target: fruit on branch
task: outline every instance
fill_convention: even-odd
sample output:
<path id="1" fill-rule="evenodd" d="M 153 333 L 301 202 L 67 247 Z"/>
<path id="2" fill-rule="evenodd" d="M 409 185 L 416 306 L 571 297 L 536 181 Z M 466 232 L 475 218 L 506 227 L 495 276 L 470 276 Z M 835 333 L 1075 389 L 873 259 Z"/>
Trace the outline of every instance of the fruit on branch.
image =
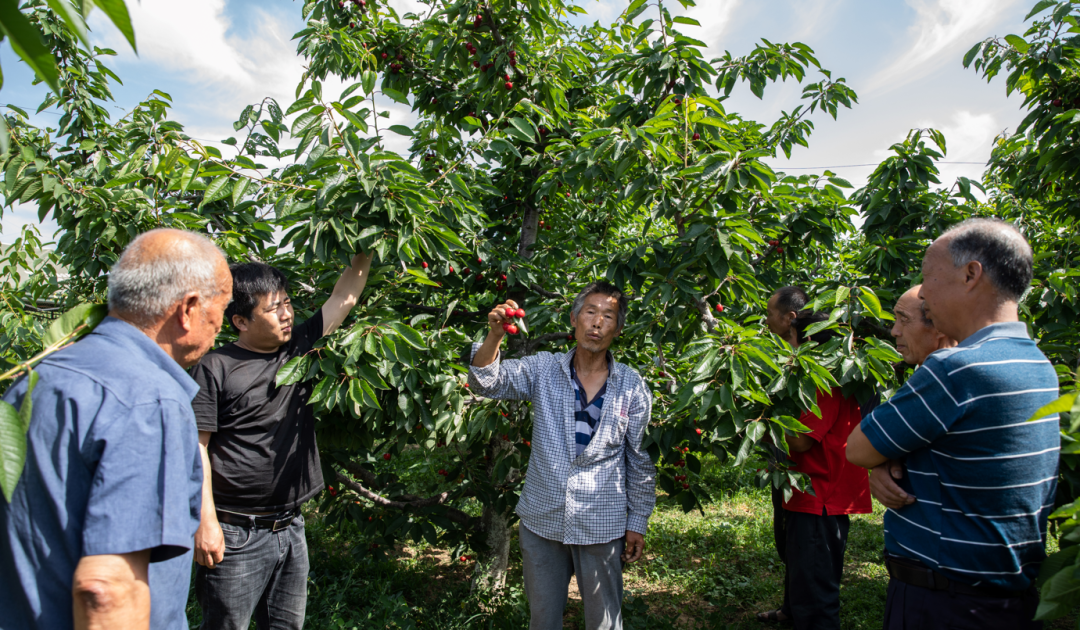
<path id="1" fill-rule="evenodd" d="M 426 261 L 424 262 L 422 262 L 421 265 L 423 269 L 427 269 L 429 265 L 428 264 Z"/>
<path id="2" fill-rule="evenodd" d="M 386 453 L 382 456 L 384 460 L 389 461 L 391 458 L 392 457 L 390 453 Z"/>
<path id="3" fill-rule="evenodd" d="M 721 304 L 717 304 L 715 308 L 718 313 L 723 313 L 725 309 L 725 307 Z"/>
<path id="4" fill-rule="evenodd" d="M 698 133 L 694 133 L 692 137 L 693 140 L 696 141 L 700 140 L 700 134 Z"/>

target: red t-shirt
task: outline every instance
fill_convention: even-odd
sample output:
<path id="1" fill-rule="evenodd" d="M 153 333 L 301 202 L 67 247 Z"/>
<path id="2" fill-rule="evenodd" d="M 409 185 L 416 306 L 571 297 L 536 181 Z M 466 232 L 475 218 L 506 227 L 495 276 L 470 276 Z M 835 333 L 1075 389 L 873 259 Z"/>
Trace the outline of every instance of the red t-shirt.
<path id="1" fill-rule="evenodd" d="M 820 418 L 808 411 L 799 418 L 811 431 L 808 435 L 817 442 L 807 451 L 800 453 L 791 450 L 789 458 L 795 463 L 793 470 L 807 474 L 810 478 L 816 496 L 795 490 L 790 501 L 784 503 L 784 508 L 791 511 L 821 515 L 824 509 L 828 515 L 861 514 L 870 513 L 872 509 L 867 470 L 848 462 L 846 455 L 847 440 L 851 432 L 862 421 L 858 402 L 843 397 L 839 388 L 834 388 L 830 394 L 818 390 L 817 402 L 822 414 Z"/>

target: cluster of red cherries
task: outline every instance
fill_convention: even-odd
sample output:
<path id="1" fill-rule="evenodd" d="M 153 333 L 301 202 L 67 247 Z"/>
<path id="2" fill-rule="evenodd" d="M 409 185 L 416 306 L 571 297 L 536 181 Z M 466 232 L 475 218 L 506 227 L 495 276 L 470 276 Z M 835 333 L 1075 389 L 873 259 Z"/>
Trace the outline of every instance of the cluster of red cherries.
<path id="1" fill-rule="evenodd" d="M 517 324 L 506 322 L 502 324 L 503 331 L 511 335 L 517 335 L 519 331 Z M 519 308 L 517 309 L 506 309 L 506 316 L 519 318 L 523 318 L 527 315 L 524 309 Z"/>

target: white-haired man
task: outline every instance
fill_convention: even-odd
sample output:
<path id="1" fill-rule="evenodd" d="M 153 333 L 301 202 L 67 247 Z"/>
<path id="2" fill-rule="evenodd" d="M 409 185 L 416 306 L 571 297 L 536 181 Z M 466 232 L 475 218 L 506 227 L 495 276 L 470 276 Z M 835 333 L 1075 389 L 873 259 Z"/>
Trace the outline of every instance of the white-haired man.
<path id="1" fill-rule="evenodd" d="M 191 401 L 199 388 L 183 369 L 194 364 L 213 344 L 231 295 L 231 277 L 224 257 L 206 238 L 182 231 L 162 229 L 141 234 L 127 248 L 109 276 L 109 315 L 88 336 L 43 360 L 35 369 L 40 379 L 31 392 L 32 409 L 25 466 L 11 502 L 0 505 L 0 625 L 6 628 L 60 629 L 64 628 L 187 629 L 185 612 L 193 553 L 193 536 L 199 524 L 202 471 Z M 24 404 L 29 382 L 25 378 L 15 383 L 3 398 L 9 403 Z"/>
<path id="2" fill-rule="evenodd" d="M 531 614 L 530 630 L 561 630 L 570 577 L 576 574 L 583 602 L 586 630 L 621 630 L 622 562 L 634 562 L 642 556 L 647 523 L 655 504 L 655 467 L 641 444 L 650 417 L 651 395 L 637 371 L 614 360 L 609 348 L 626 323 L 627 299 L 620 289 L 603 281 L 588 285 L 574 300 L 571 319 L 578 345 L 565 354 L 541 353 L 516 360 L 500 360 L 499 348 L 504 335 L 503 325 L 511 323 L 518 306 L 510 300 L 488 313 L 490 329 L 484 343 L 474 345 L 469 381 L 475 393 L 491 398 L 532 401 L 533 421 L 532 450 L 524 487 L 516 510 L 521 519 L 519 532 L 525 587 Z"/>
<path id="3" fill-rule="evenodd" d="M 906 363 L 917 368 L 935 351 L 956 346 L 958 342 L 937 330 L 927 315 L 924 301 L 919 296 L 922 287 L 920 283 L 902 294 L 894 307 L 894 324 L 890 332 L 896 340 L 896 348 Z M 898 509 L 915 501 L 915 497 L 905 491 L 897 482 L 904 474 L 902 460 L 890 460 L 872 469 L 870 480 L 871 495 L 888 508 Z"/>

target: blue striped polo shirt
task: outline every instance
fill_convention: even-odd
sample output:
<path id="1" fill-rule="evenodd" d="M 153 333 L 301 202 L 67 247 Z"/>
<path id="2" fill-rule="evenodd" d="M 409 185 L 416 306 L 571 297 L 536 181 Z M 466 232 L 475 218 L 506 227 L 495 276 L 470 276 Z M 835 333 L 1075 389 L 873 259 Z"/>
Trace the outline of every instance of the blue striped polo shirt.
<path id="1" fill-rule="evenodd" d="M 954 348 L 935 351 L 894 396 L 862 421 L 861 429 L 877 451 L 889 459 L 906 459 L 907 473 L 900 485 L 918 500 L 898 510 L 887 510 L 884 518 L 887 553 L 917 560 L 958 582 L 1017 590 L 1029 588 L 1044 560 L 1047 518 L 1054 504 L 1060 443 L 1058 415 L 1054 414 L 1028 422 L 1034 412 L 1058 396 L 1058 380 L 1054 368 L 1030 338 L 1023 322 L 1008 322 L 986 326 Z"/>

